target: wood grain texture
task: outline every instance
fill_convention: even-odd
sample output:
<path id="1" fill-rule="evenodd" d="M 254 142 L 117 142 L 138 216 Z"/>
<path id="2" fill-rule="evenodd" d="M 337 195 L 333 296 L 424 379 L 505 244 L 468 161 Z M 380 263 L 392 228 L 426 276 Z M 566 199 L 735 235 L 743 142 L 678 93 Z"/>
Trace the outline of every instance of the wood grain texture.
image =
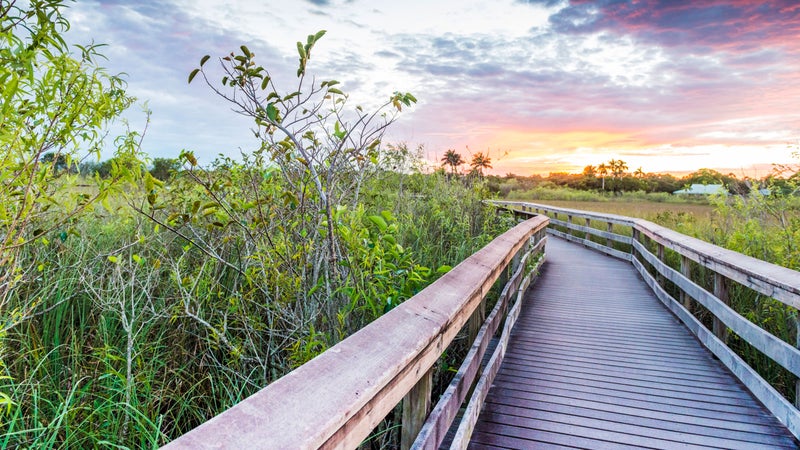
<path id="1" fill-rule="evenodd" d="M 647 285 L 629 264 L 552 237 L 548 242 L 548 262 L 536 284 L 530 291 L 506 350 L 504 359 L 486 399 L 483 412 L 475 426 L 470 448 L 697 448 L 797 448 L 797 443 L 787 429 L 758 402 L 748 390 L 661 304 Z M 710 331 L 705 334 L 716 340 Z"/>

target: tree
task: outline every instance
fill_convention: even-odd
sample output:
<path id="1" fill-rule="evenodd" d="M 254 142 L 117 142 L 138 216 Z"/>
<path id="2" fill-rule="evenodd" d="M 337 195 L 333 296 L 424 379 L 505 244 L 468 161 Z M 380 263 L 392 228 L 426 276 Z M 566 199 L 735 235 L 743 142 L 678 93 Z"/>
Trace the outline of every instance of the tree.
<path id="1" fill-rule="evenodd" d="M 28 2 L 0 2 L 0 180 L 0 269 L 0 334 L 28 316 L 35 307 L 34 302 L 10 312 L 6 310 L 8 295 L 15 285 L 34 275 L 37 265 L 35 254 L 22 261 L 19 250 L 37 240 L 45 243 L 50 233 L 57 232 L 66 237 L 66 227 L 70 220 L 105 198 L 117 185 L 112 182 L 101 182 L 92 196 L 69 187 L 76 182 L 72 177 L 53 182 L 59 172 L 90 155 L 98 157 L 103 144 L 105 126 L 135 101 L 125 93 L 123 80 L 118 76 L 108 74 L 97 62 L 101 56 L 96 45 L 78 46 L 79 56 L 71 53 L 61 35 L 70 25 L 61 12 L 63 5 L 61 0 L 32 0 Z M 127 157 L 136 158 L 129 147 L 124 147 Z"/>
<path id="2" fill-rule="evenodd" d="M 636 178 L 643 179 L 645 175 L 641 167 L 638 167 L 634 173 L 634 175 Z"/>
<path id="3" fill-rule="evenodd" d="M 613 178 L 618 178 L 622 176 L 628 168 L 627 164 L 622 160 L 611 159 L 608 164 L 612 174 Z"/>
<path id="4" fill-rule="evenodd" d="M 608 163 L 608 168 L 611 172 L 613 180 L 613 191 L 617 194 L 620 190 L 620 179 L 628 168 L 627 164 L 623 160 L 611 159 Z"/>
<path id="5" fill-rule="evenodd" d="M 453 149 L 448 149 L 445 153 L 445 155 L 441 158 L 442 166 L 450 166 L 452 175 L 456 174 L 457 168 L 465 163 L 463 157 Z"/>
<path id="6" fill-rule="evenodd" d="M 605 163 L 602 163 L 597 166 L 597 172 L 601 175 L 602 185 L 601 189 L 605 191 L 605 176 L 608 174 L 609 168 Z"/>
<path id="7" fill-rule="evenodd" d="M 483 176 L 483 169 L 488 169 L 492 168 L 491 161 L 488 155 L 484 155 L 482 152 L 478 152 L 478 153 L 474 155 L 470 164 L 471 169 L 477 172 L 482 179 Z"/>
<path id="8" fill-rule="evenodd" d="M 348 96 L 338 88 L 338 80 L 324 80 L 317 83 L 316 78 L 306 78 L 306 69 L 311 57 L 313 48 L 326 32 L 322 30 L 307 37 L 306 43 L 297 42 L 299 61 L 296 86 L 288 93 L 279 92 L 268 69 L 256 64 L 255 53 L 243 45 L 236 51 L 218 59 L 222 70 L 221 88 L 209 78 L 208 65 L 209 55 L 202 56 L 199 66 L 191 72 L 188 78 L 190 84 L 198 74 L 215 93 L 232 104 L 237 112 L 253 119 L 256 128 L 253 133 L 261 142 L 261 151 L 253 157 L 262 164 L 267 161 L 281 170 L 276 173 L 285 179 L 291 189 L 286 193 L 297 201 L 307 198 L 307 182 L 315 194 L 313 199 L 322 217 L 319 225 L 327 229 L 323 239 L 327 245 L 325 258 L 334 263 L 343 257 L 338 247 L 334 216 L 336 208 L 347 203 L 355 206 L 363 179 L 364 168 L 377 158 L 384 130 L 393 122 L 403 106 L 409 106 L 417 101 L 413 94 L 395 92 L 374 112 L 367 112 L 360 106 L 350 109 L 347 103 Z M 192 153 L 186 152 L 181 156 L 193 169 L 198 166 Z M 337 264 L 323 265 L 327 275 L 335 275 L 341 271 Z M 346 179 L 342 174 L 353 174 L 355 179 Z M 387 108 L 394 108 L 394 114 L 386 113 Z"/>
<path id="9" fill-rule="evenodd" d="M 172 175 L 180 170 L 181 166 L 180 160 L 172 158 L 156 158 L 152 160 L 151 167 L 149 171 L 153 177 L 162 181 L 168 180 Z"/>

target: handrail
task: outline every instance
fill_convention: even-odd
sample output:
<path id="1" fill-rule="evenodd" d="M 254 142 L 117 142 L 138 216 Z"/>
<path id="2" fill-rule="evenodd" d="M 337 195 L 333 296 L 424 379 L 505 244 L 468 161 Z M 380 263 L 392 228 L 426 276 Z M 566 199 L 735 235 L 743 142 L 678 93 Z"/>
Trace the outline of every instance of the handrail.
<path id="1" fill-rule="evenodd" d="M 800 307 L 800 273 L 796 271 L 741 254 L 662 227 L 646 220 L 608 214 L 588 212 L 533 203 L 496 201 L 492 203 L 525 215 L 540 214 L 551 216 L 551 226 L 563 227 L 566 231 L 547 229 L 549 233 L 577 242 L 631 262 L 656 295 L 731 371 L 796 437 L 800 438 L 800 413 L 796 407 L 800 402 L 800 383 L 796 382 L 797 395 L 794 406 L 726 345 L 729 331 L 734 333 L 749 344 L 800 379 L 800 350 L 749 321 L 729 307 L 729 294 L 733 282 L 775 299 L 795 309 Z M 702 287 L 703 282 L 692 279 L 692 262 L 714 273 L 713 293 Z M 711 331 L 692 314 L 694 301 L 713 315 L 713 326 Z M 666 263 L 665 249 L 670 249 L 680 256 L 679 271 Z M 668 294 L 665 280 L 669 280 L 680 292 L 680 301 Z M 612 225 L 629 227 L 631 237 L 612 233 Z M 606 231 L 591 227 L 592 221 L 607 223 Z M 612 241 L 619 242 L 629 247 L 628 251 L 612 248 Z M 585 219 L 586 225 L 579 225 L 572 222 L 574 218 Z M 567 215 L 567 221 L 553 219 L 559 215 Z M 800 336 L 800 318 L 796 322 L 798 336 Z M 650 251 L 647 245 L 656 247 L 656 254 Z M 606 239 L 606 245 L 595 241 Z"/>
<path id="2" fill-rule="evenodd" d="M 465 260 L 421 292 L 315 358 L 229 409 L 166 445 L 165 449 L 238 448 L 355 448 L 386 415 L 425 378 L 436 361 L 481 304 L 486 295 L 511 261 L 531 240 L 542 241 L 548 221 L 543 215 L 520 223 Z"/>

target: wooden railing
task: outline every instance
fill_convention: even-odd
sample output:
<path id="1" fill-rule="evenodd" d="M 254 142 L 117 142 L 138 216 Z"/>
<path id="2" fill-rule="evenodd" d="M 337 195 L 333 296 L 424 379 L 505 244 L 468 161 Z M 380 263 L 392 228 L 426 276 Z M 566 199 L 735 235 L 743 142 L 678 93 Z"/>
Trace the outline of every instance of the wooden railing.
<path id="1" fill-rule="evenodd" d="M 402 401 L 402 447 L 438 448 L 469 391 L 474 388 L 453 446 L 465 447 L 487 389 L 502 357 L 510 330 L 519 311 L 521 296 L 544 258 L 545 230 L 549 221 L 543 215 L 523 222 L 494 240 L 416 295 L 317 357 L 164 447 L 168 449 L 243 448 L 305 449 L 320 448 L 355 448 Z M 452 382 L 431 412 L 431 369 L 462 328 L 466 328 L 473 344 Z M 515 266 L 491 313 L 485 317 L 486 295 L 511 264 Z M 503 333 L 489 362 L 481 374 L 480 365 L 490 341 L 504 321 Z"/>
<path id="2" fill-rule="evenodd" d="M 549 233 L 579 243 L 632 263 L 657 296 L 697 337 L 796 437 L 800 438 L 800 414 L 796 406 L 800 403 L 800 385 L 796 385 L 796 396 L 794 406 L 728 346 L 729 333 L 734 333 L 764 355 L 800 379 L 800 340 L 789 344 L 748 320 L 729 306 L 732 287 L 737 284 L 791 307 L 797 330 L 796 336 L 800 337 L 800 322 L 797 310 L 800 305 L 800 272 L 775 265 L 719 247 L 665 228 L 648 221 L 621 216 L 552 207 L 540 204 L 519 202 L 493 202 L 523 215 L 547 215 L 550 219 Z M 698 309 L 714 316 L 708 328 L 692 313 Z M 667 251 L 676 252 L 678 262 L 674 268 L 668 264 Z M 667 291 L 677 291 L 677 300 Z M 709 276 L 710 283 L 697 274 Z"/>

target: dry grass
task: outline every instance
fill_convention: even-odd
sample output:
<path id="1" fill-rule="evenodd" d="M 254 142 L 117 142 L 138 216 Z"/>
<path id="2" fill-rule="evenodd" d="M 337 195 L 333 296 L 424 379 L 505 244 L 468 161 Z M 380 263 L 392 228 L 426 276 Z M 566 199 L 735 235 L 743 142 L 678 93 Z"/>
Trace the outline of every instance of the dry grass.
<path id="1" fill-rule="evenodd" d="M 666 213 L 671 215 L 684 214 L 690 214 L 697 222 L 710 220 L 715 208 L 709 204 L 686 203 L 671 203 L 640 201 L 610 202 L 576 201 L 553 200 L 536 200 L 532 202 L 558 207 L 621 215 L 655 221 Z"/>

